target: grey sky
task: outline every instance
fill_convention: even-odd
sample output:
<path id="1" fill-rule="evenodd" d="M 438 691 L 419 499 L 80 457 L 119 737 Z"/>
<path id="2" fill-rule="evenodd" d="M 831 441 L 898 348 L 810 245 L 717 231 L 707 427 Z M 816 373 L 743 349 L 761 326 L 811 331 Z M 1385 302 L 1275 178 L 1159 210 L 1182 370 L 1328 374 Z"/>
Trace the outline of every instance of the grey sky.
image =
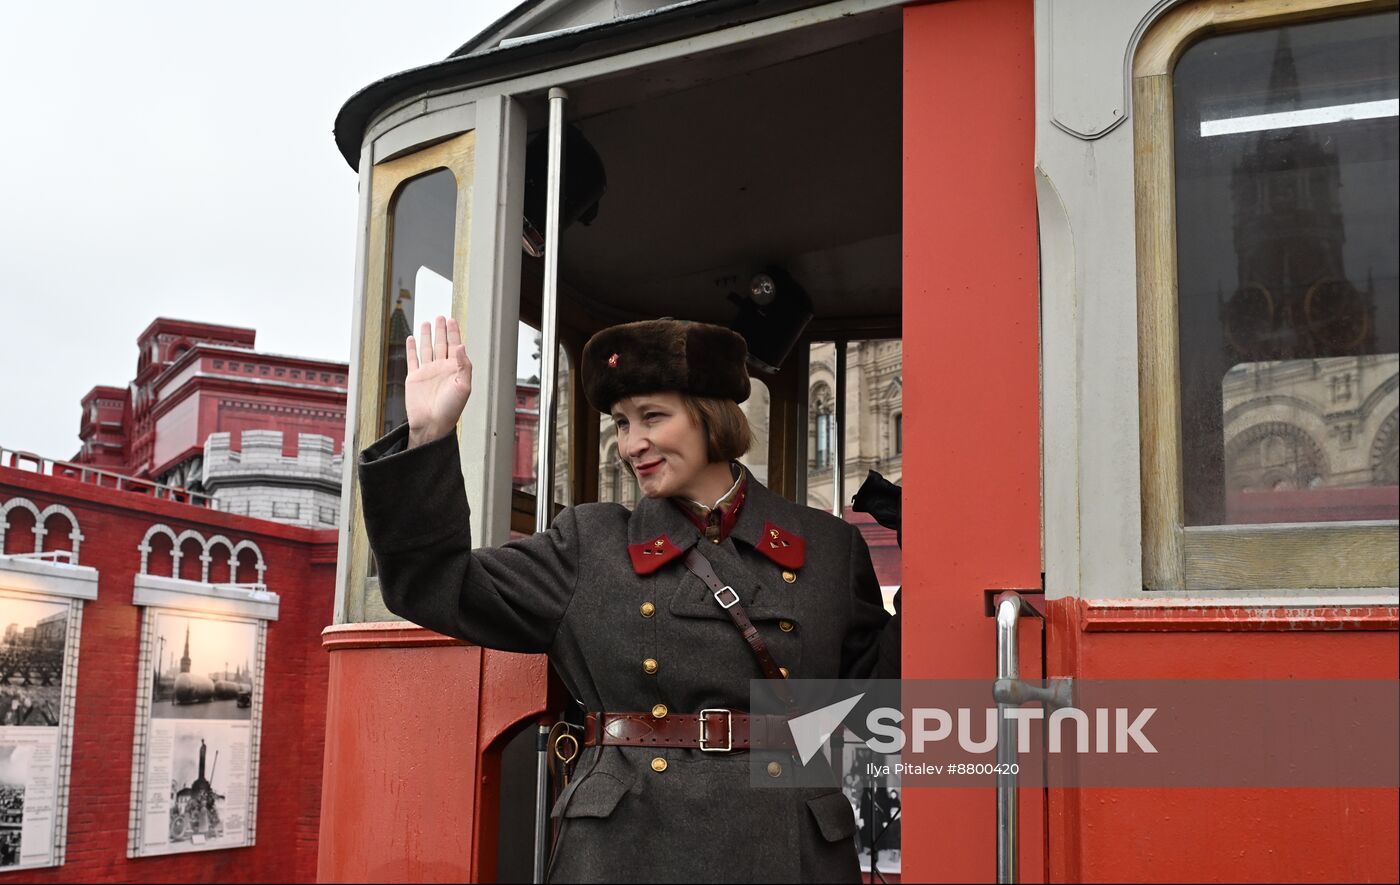
<path id="1" fill-rule="evenodd" d="M 440 59 L 517 4 L 512 0 L 301 3 L 250 2 L 217 6 L 184 2 L 19 2 L 5 3 L 0 33 L 0 165 L 6 176 L 0 226 L 0 446 L 66 459 L 78 451 L 79 398 L 96 384 L 125 385 L 135 372 L 137 335 L 156 315 L 253 327 L 259 350 L 348 360 L 354 263 L 357 179 L 333 145 L 332 127 L 336 111 L 352 93 L 385 75 Z"/>

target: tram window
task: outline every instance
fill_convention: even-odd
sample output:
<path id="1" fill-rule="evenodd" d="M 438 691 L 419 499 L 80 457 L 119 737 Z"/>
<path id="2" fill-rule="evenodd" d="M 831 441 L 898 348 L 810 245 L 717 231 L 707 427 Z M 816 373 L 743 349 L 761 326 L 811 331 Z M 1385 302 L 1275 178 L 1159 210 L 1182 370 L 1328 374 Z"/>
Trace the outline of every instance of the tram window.
<path id="1" fill-rule="evenodd" d="M 1206 38 L 1183 53 L 1173 74 L 1183 512 L 1185 526 L 1396 519 L 1400 512 L 1397 480 L 1397 391 L 1400 282 L 1396 247 L 1400 214 L 1397 109 L 1397 13 L 1393 12 L 1287 25 Z"/>
<path id="2" fill-rule="evenodd" d="M 512 536 L 518 537 L 529 533 L 533 526 L 540 433 L 539 411 L 542 368 L 540 331 L 521 321 L 518 331 L 513 469 L 512 484 L 516 494 L 515 515 L 524 519 L 512 519 Z M 556 428 L 553 495 L 556 508 L 572 504 L 571 423 L 572 377 L 568 353 L 561 344 L 556 362 L 558 379 L 554 404 L 554 424 Z"/>
<path id="3" fill-rule="evenodd" d="M 900 560 L 895 533 L 878 525 L 868 514 L 853 512 L 849 502 L 872 469 L 897 485 L 902 482 L 902 341 L 898 339 L 864 339 L 842 343 L 814 342 L 810 345 L 808 395 L 808 454 L 806 484 L 807 505 L 832 513 L 838 465 L 843 479 L 841 517 L 859 527 L 870 549 L 878 577 L 883 585 L 896 586 L 901 583 Z M 837 347 L 845 347 L 844 410 L 840 398 L 837 377 Z M 844 434 L 839 434 L 837 414 L 844 411 Z"/>
<path id="4" fill-rule="evenodd" d="M 457 185 L 451 170 L 439 169 L 406 182 L 395 197 L 390 213 L 392 252 L 385 292 L 387 325 L 383 368 L 384 392 L 381 413 L 381 432 L 385 433 L 405 422 L 404 381 L 406 375 L 405 338 L 417 334 L 417 325 L 438 315 L 451 315 Z"/>
<path id="5" fill-rule="evenodd" d="M 753 475 L 758 481 L 766 485 L 769 479 L 768 462 L 771 403 L 769 387 L 760 378 L 750 377 L 751 392 L 749 397 L 741 406 L 750 426 L 752 441 L 749 451 L 739 460 Z"/>
<path id="6" fill-rule="evenodd" d="M 615 426 L 610 415 L 601 415 L 600 420 L 599 446 L 600 450 L 598 501 L 621 503 L 629 507 L 636 506 L 640 493 L 635 478 L 623 465 L 618 451 Z M 767 461 L 770 405 L 770 394 L 767 385 L 761 379 L 750 377 L 751 391 L 749 398 L 740 406 L 749 422 L 752 435 L 752 443 L 748 452 L 738 460 L 762 483 L 768 483 L 768 465 Z"/>

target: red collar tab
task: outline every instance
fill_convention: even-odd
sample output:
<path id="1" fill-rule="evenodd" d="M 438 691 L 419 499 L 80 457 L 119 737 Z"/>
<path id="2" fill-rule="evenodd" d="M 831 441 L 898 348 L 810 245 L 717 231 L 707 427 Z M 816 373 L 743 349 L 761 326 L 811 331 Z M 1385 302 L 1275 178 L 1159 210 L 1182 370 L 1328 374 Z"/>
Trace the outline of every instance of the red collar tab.
<path id="1" fill-rule="evenodd" d="M 683 550 L 672 542 L 667 535 L 664 534 L 650 541 L 628 545 L 628 550 L 635 573 L 642 575 L 651 574 L 667 563 L 683 555 Z"/>
<path id="2" fill-rule="evenodd" d="M 800 568 L 805 563 L 805 540 L 799 536 L 766 521 L 755 549 L 781 566 L 792 569 Z"/>

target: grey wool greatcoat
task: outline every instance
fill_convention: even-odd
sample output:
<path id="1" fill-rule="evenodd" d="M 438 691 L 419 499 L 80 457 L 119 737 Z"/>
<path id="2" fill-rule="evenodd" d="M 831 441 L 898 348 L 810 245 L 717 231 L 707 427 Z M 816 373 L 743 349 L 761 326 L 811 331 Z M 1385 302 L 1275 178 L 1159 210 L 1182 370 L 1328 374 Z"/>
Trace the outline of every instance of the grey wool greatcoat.
<path id="1" fill-rule="evenodd" d="M 775 659 L 797 678 L 898 677 L 900 624 L 885 611 L 866 545 L 856 529 L 827 513 L 790 503 L 748 477 L 748 493 L 728 538 L 714 545 L 668 500 L 643 499 L 633 512 L 613 503 L 582 504 L 562 511 L 548 531 L 495 548 L 473 550 L 455 435 L 406 451 L 406 427 L 400 427 L 362 452 L 360 466 L 365 519 L 388 609 L 428 629 L 493 649 L 548 654 L 567 686 L 589 711 L 648 711 L 660 703 L 679 714 L 710 708 L 748 709 L 749 680 L 763 677 L 753 653 L 703 582 L 676 556 L 646 575 L 634 566 L 628 545 L 651 545 L 663 535 L 680 551 L 697 544 L 723 582 L 733 585 Z M 837 788 L 757 788 L 750 785 L 748 753 L 709 753 L 694 749 L 608 746 L 583 750 L 573 781 L 554 807 L 563 822 L 550 870 L 550 881 L 765 882 L 859 882 L 853 809 Z M 755 549 L 772 526 L 803 542 L 802 565 L 787 569 Z"/>

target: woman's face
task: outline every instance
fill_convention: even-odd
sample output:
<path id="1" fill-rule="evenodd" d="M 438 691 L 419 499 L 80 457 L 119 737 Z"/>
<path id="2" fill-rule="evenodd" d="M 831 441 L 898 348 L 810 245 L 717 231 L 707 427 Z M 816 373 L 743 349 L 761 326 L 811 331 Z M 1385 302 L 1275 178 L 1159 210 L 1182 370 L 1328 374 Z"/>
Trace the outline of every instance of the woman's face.
<path id="1" fill-rule="evenodd" d="M 612 414 L 617 434 L 619 455 L 631 465 L 644 495 L 653 499 L 686 494 L 708 463 L 706 439 L 702 428 L 693 423 L 679 393 L 665 392 L 624 398 L 613 405 Z"/>

